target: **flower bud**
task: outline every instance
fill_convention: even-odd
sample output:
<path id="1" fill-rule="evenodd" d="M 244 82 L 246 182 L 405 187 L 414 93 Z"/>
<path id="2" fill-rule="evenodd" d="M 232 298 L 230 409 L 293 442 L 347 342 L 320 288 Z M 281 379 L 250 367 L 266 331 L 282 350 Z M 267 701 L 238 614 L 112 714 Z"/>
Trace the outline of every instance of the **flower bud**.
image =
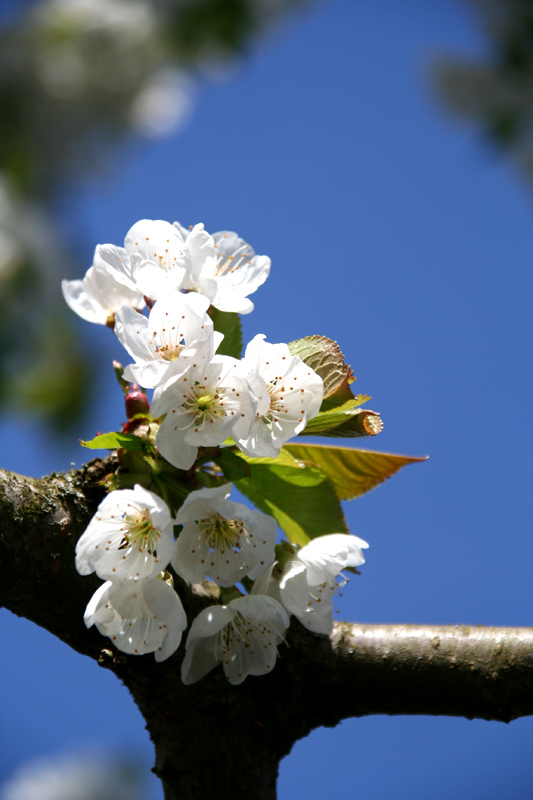
<path id="1" fill-rule="evenodd" d="M 128 419 L 131 420 L 136 416 L 141 415 L 148 415 L 150 407 L 150 404 L 146 395 L 142 392 L 137 384 L 133 384 L 132 388 L 126 396 L 125 401 L 126 414 Z"/>

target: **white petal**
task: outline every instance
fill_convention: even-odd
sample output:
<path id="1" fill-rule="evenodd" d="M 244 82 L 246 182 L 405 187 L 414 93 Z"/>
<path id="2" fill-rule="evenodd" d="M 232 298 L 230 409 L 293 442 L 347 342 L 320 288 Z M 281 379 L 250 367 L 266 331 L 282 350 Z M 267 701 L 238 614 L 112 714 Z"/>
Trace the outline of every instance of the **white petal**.
<path id="1" fill-rule="evenodd" d="M 305 565 L 296 559 L 288 564 L 279 586 L 281 602 L 288 611 L 296 616 L 305 627 L 316 633 L 328 634 L 332 631 L 333 619 L 331 599 L 337 588 L 335 583 L 325 583 L 318 586 L 309 586 Z"/>
<path id="2" fill-rule="evenodd" d="M 210 278 L 216 268 L 215 245 L 212 237 L 204 228 L 204 224 L 200 223 L 193 227 L 186 237 L 186 242 L 191 261 L 191 274 L 189 278 L 191 285 L 186 288 L 197 288 L 198 280 L 202 278 Z"/>
<path id="3" fill-rule="evenodd" d="M 172 562 L 172 565 L 178 574 L 186 581 L 191 584 L 198 583 L 205 579 L 208 575 L 207 564 L 207 559 L 209 555 L 209 549 L 207 545 L 205 537 L 194 522 L 187 522 L 178 537 L 176 554 Z"/>
<path id="4" fill-rule="evenodd" d="M 140 309 L 144 306 L 144 302 L 135 285 L 132 279 L 130 259 L 125 249 L 111 244 L 104 244 L 96 246 L 93 261 L 94 267 L 105 268 L 112 275 L 117 282 L 121 283 L 131 291 L 137 293 L 141 302 L 131 303 L 134 307 Z"/>
<path id="5" fill-rule="evenodd" d="M 154 358 L 153 349 L 147 344 L 149 327 L 148 318 L 129 307 L 123 307 L 115 314 L 115 326 L 114 331 L 121 343 L 130 355 L 134 358 L 137 363 L 143 363 Z"/>
<path id="6" fill-rule="evenodd" d="M 107 593 L 112 584 L 109 580 L 101 586 L 93 595 L 86 608 L 84 615 L 84 621 L 87 628 L 90 628 L 95 623 L 97 614 L 99 611 L 100 607 L 104 608 L 104 613 L 102 616 L 105 622 L 110 623 L 115 616 L 115 612 L 111 609 L 105 609 L 105 605 Z"/>
<path id="7" fill-rule="evenodd" d="M 313 585 L 332 580 L 347 566 L 355 567 L 363 564 L 365 560 L 360 548 L 367 548 L 368 544 L 363 540 L 348 534 L 331 534 L 315 538 L 298 552 L 298 557 L 308 568 L 308 584 Z"/>
<path id="8" fill-rule="evenodd" d="M 179 469 L 187 470 L 194 465 L 198 452 L 198 446 L 192 445 L 185 440 L 185 436 L 187 429 L 183 427 L 189 420 L 188 413 L 178 409 L 168 414 L 161 425 L 156 437 L 156 445 L 161 455 L 170 463 Z"/>
<path id="9" fill-rule="evenodd" d="M 232 488 L 232 484 L 223 484 L 220 486 L 196 490 L 190 493 L 179 510 L 175 520 L 178 524 L 191 520 L 198 519 L 199 515 L 208 514 L 211 509 L 210 501 L 218 499 L 226 500 L 230 495 Z"/>
<path id="10" fill-rule="evenodd" d="M 152 262 L 164 269 L 171 272 L 175 267 L 183 265 L 183 258 L 185 250 L 183 240 L 174 226 L 164 220 L 152 220 L 144 219 L 134 224 L 128 232 L 125 238 L 125 249 L 129 255 L 136 254 L 141 256 L 143 260 Z"/>
<path id="11" fill-rule="evenodd" d="M 154 300 L 158 300 L 171 293 L 179 291 L 183 285 L 183 280 L 186 273 L 184 268 L 176 266 L 171 272 L 167 272 L 152 262 L 132 258 L 131 257 L 132 271 L 132 276 L 135 284 L 144 296 L 148 297 Z"/>

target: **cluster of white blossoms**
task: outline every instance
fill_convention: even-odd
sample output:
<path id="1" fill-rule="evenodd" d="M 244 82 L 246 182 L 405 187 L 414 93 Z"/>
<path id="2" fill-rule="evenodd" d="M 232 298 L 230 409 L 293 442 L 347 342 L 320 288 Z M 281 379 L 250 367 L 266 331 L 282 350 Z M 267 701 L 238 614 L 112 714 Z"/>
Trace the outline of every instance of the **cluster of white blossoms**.
<path id="1" fill-rule="evenodd" d="M 197 681 L 220 663 L 230 683 L 239 684 L 249 675 L 262 675 L 274 669 L 278 646 L 283 640 L 292 613 L 311 631 L 328 635 L 333 628 L 332 599 L 338 587 L 343 585 L 342 569 L 364 564 L 362 550 L 368 543 L 350 534 L 335 534 L 319 537 L 297 551 L 275 580 L 272 576 L 278 525 L 272 517 L 230 500 L 231 483 L 191 492 L 173 520 L 164 501 L 137 484 L 133 490 L 114 490 L 104 499 L 76 547 L 76 568 L 81 575 L 95 573 L 106 582 L 95 592 L 83 616 L 88 627 L 93 625 L 120 650 L 130 654 L 153 653 L 159 662 L 176 652 L 187 624 L 186 616 L 169 574 L 163 570 L 170 564 L 179 576 L 192 585 L 208 578 L 221 587 L 231 587 L 247 578 L 255 582 L 250 595 L 237 596 L 225 605 L 216 605 L 203 610 L 192 622 L 186 644 L 186 654 L 182 667 L 182 681 L 187 684 Z M 183 525 L 176 541 L 173 535 L 174 525 Z"/>
<path id="2" fill-rule="evenodd" d="M 186 231 L 179 223 L 143 220 L 131 227 L 123 246 L 99 245 L 84 280 L 62 282 L 63 294 L 70 307 L 85 320 L 110 326 L 133 361 L 123 370 L 123 380 L 154 391 L 149 413 L 157 432 L 154 443 L 159 454 L 177 470 L 192 471 L 203 449 L 229 442 L 247 457 L 276 458 L 283 444 L 304 430 L 308 421 L 319 413 L 324 394 L 323 379 L 283 343 L 269 344 L 261 333 L 248 344 L 242 359 L 216 354 L 224 335 L 214 329 L 212 311 L 248 313 L 254 308 L 248 297 L 268 278 L 271 259 L 258 255 L 233 232 L 207 233 L 201 223 Z M 191 622 L 182 669 L 182 681 L 192 684 L 220 663 L 230 683 L 239 684 L 249 675 L 263 675 L 273 668 L 292 613 L 316 634 L 332 632 L 332 595 L 343 582 L 342 569 L 362 564 L 366 542 L 344 533 L 319 537 L 303 548 L 292 547 L 293 558 L 275 571 L 277 524 L 274 518 L 228 499 L 233 485 L 219 482 L 212 488 L 184 489 L 185 498 L 173 517 L 164 499 L 140 485 L 109 492 L 76 546 L 76 568 L 81 575 L 94 572 L 105 582 L 89 601 L 84 618 L 88 628 L 94 624 L 119 650 L 131 654 L 153 653 L 159 662 L 174 654 L 187 627 L 186 615 L 168 567 L 190 585 L 208 579 L 220 586 L 228 603 L 208 607 Z"/>
<path id="3" fill-rule="evenodd" d="M 256 255 L 251 247 L 233 232 L 207 233 L 201 223 L 187 231 L 178 223 L 142 220 L 127 232 L 124 248 L 109 244 L 96 246 L 94 261 L 83 280 L 62 281 L 64 299 L 77 314 L 88 321 L 111 326 L 134 362 L 125 368 L 124 379 L 154 390 L 151 413 L 154 418 L 164 418 L 155 442 L 161 454 L 175 467 L 188 471 L 196 461 L 199 446 L 217 446 L 231 436 L 242 451 L 251 456 L 276 458 L 282 445 L 305 428 L 307 421 L 319 412 L 323 397 L 323 380 L 297 356 L 291 356 L 287 344 L 269 344 L 261 334 L 248 343 L 243 360 L 215 354 L 224 336 L 215 330 L 208 312 L 210 305 L 224 312 L 250 313 L 254 305 L 247 297 L 265 281 L 270 271 L 270 258 Z M 150 310 L 148 315 L 141 313 L 146 302 Z"/>
<path id="4" fill-rule="evenodd" d="M 82 281 L 63 281 L 62 287 L 66 302 L 81 317 L 91 322 L 106 324 L 123 305 L 143 309 L 145 302 L 143 298 L 156 302 L 177 291 L 195 291 L 207 298 L 210 304 L 222 311 L 245 314 L 251 312 L 254 306 L 247 297 L 263 284 L 270 272 L 270 259 L 266 256 L 257 256 L 251 246 L 232 232 L 224 231 L 209 235 L 201 223 L 187 230 L 177 222 L 173 224 L 160 220 L 140 220 L 128 231 L 123 247 L 108 244 L 96 246 L 93 264 Z"/>

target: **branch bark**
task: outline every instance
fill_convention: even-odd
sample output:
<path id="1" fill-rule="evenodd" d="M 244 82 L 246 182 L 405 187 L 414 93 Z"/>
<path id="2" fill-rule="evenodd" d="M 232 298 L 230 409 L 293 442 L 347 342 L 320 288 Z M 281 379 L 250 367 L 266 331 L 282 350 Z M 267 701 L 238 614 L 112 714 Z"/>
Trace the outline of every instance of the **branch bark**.
<path id="1" fill-rule="evenodd" d="M 79 577 L 74 567 L 74 547 L 104 494 L 100 481 L 118 466 L 112 455 L 64 475 L 53 474 L 38 480 L 0 471 L 0 604 L 44 627 L 74 648 L 112 671 L 125 683 L 143 714 L 156 749 L 155 771 L 164 783 L 166 800 L 198 798 L 227 786 L 264 800 L 274 799 L 278 762 L 289 752 L 295 742 L 319 725 L 334 726 L 344 718 L 372 714 L 439 714 L 507 721 L 533 713 L 533 629 L 396 625 L 362 625 L 338 622 L 331 637 L 311 635 L 294 618 L 276 668 L 267 676 L 247 679 L 241 686 L 231 687 L 218 669 L 194 686 L 184 687 L 178 675 L 184 646 L 169 660 L 157 665 L 152 656 L 127 656 L 114 650 L 109 640 L 83 625 L 83 609 L 101 581 L 96 577 Z M 189 619 L 216 599 L 216 590 L 207 583 L 190 588 L 177 578 L 176 583 Z"/>

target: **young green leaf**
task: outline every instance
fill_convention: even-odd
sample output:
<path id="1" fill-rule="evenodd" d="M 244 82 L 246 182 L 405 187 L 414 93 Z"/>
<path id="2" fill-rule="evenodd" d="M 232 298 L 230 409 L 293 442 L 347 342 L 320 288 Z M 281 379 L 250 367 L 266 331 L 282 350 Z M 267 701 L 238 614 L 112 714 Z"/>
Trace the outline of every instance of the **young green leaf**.
<path id="1" fill-rule="evenodd" d="M 215 330 L 224 334 L 224 338 L 217 350 L 217 355 L 227 355 L 236 358 L 241 358 L 242 350 L 242 328 L 239 313 L 223 312 L 211 306 L 209 313 L 212 318 Z"/>
<path id="2" fill-rule="evenodd" d="M 349 533 L 341 507 L 331 483 L 319 468 L 299 463 L 293 459 L 289 453 L 282 448 L 279 459 L 256 459 L 240 455 L 250 465 L 251 475 L 236 482 L 236 487 L 262 511 L 273 516 L 284 531 L 291 542 L 302 545 L 307 544 L 312 538 L 331 533 Z"/>
<path id="3" fill-rule="evenodd" d="M 120 448 L 136 452 L 145 452 L 147 445 L 146 440 L 133 434 L 118 432 L 108 432 L 110 433 L 101 434 L 95 437 L 91 440 L 86 441 L 80 440 L 81 445 L 90 449 L 108 449 L 112 450 Z"/>
<path id="4" fill-rule="evenodd" d="M 251 469 L 249 465 L 244 459 L 240 457 L 231 449 L 225 447 L 221 449 L 220 454 L 213 459 L 216 464 L 220 467 L 225 478 L 231 482 L 235 482 L 241 479 L 251 476 Z"/>
<path id="5" fill-rule="evenodd" d="M 340 500 L 350 500 L 360 496 L 373 489 L 406 465 L 427 460 L 428 457 L 413 457 L 348 448 L 316 445 L 287 444 L 285 447 L 298 462 L 318 468 L 328 477 L 335 489 L 337 496 Z"/>
<path id="6" fill-rule="evenodd" d="M 288 344 L 291 355 L 297 355 L 321 377 L 324 383 L 324 397 L 326 398 L 338 392 L 347 399 L 353 396 L 348 384 L 353 382 L 355 378 L 349 365 L 345 361 L 344 356 L 336 342 L 324 336 L 314 335 L 293 341 Z"/>

